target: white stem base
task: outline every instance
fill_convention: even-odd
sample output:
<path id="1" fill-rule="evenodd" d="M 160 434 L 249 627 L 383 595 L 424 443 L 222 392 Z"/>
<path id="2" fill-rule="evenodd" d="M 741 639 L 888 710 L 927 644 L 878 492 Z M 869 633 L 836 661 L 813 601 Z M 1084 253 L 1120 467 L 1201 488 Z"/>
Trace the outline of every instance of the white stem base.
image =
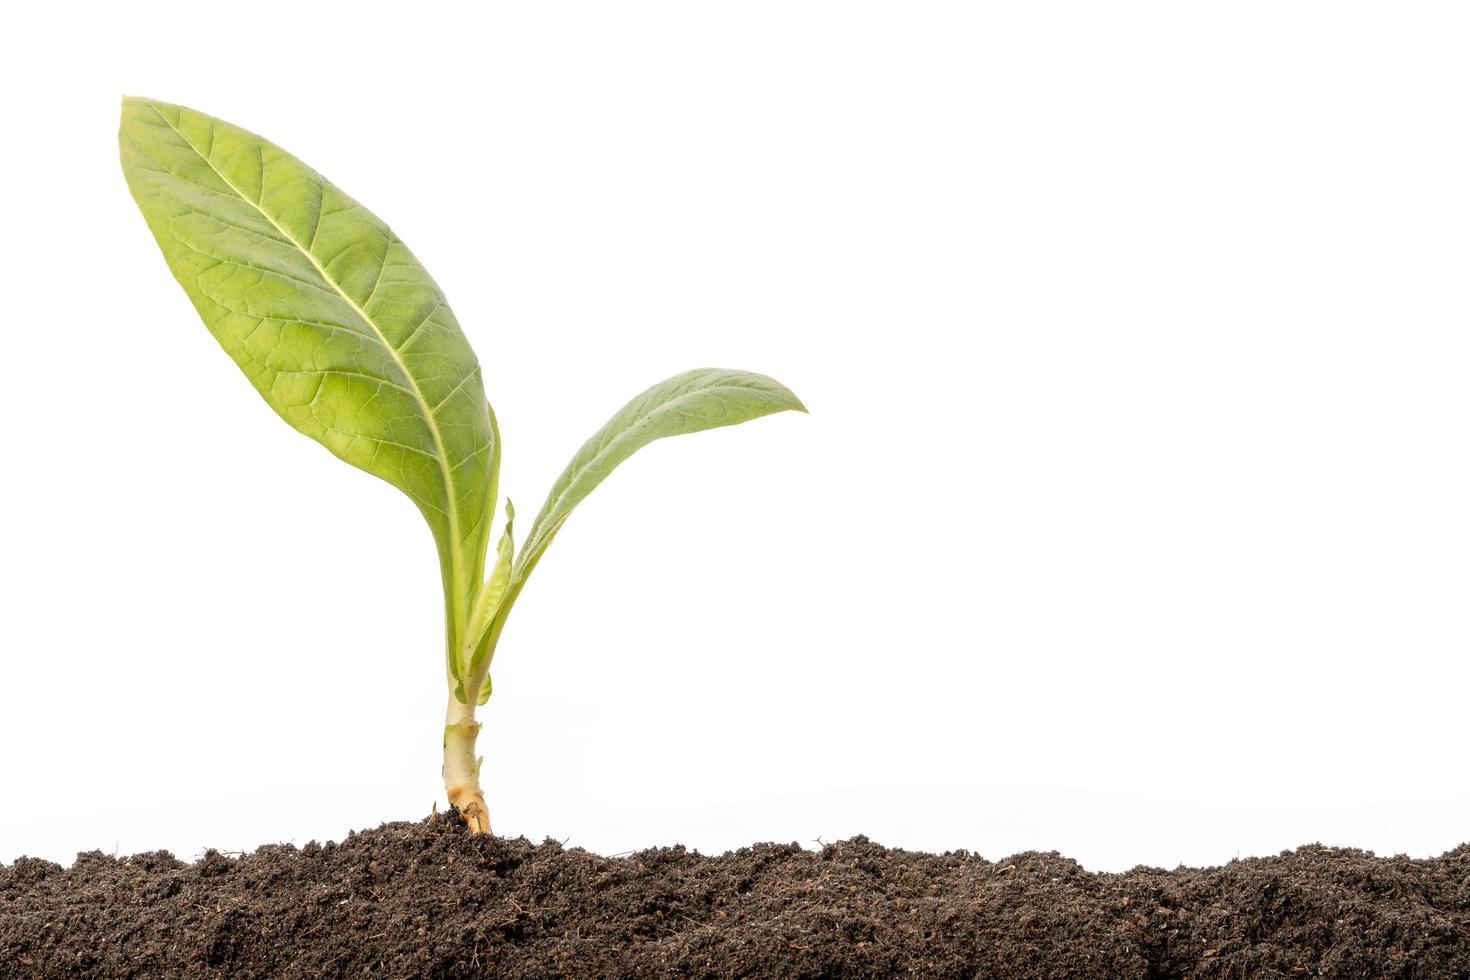
<path id="1" fill-rule="evenodd" d="M 474 833 L 490 833 L 490 826 L 487 807 L 479 782 L 480 759 L 475 755 L 475 743 L 481 726 L 474 718 L 474 707 L 461 703 L 450 694 L 447 710 L 443 744 L 444 756 L 443 776 L 450 804 L 456 808 Z"/>

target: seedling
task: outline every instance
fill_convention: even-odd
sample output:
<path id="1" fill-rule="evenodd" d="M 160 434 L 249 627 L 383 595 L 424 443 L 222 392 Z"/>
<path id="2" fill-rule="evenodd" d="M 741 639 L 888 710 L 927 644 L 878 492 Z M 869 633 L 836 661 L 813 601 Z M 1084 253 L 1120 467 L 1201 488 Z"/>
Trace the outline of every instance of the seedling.
<path id="1" fill-rule="evenodd" d="M 666 379 L 629 401 L 579 450 L 555 483 L 518 550 L 513 542 L 514 511 L 508 499 L 499 537 L 492 532 L 498 501 L 500 438 L 494 414 L 484 395 L 480 365 L 439 287 L 387 225 L 295 157 L 243 129 L 184 107 L 129 97 L 123 103 L 120 137 L 121 163 L 131 191 L 176 278 L 213 335 L 271 407 L 292 427 L 318 441 L 338 457 L 400 488 L 422 511 L 437 545 L 444 592 L 448 701 L 443 740 L 443 775 L 449 800 L 476 832 L 489 832 L 488 813 L 479 781 L 476 710 L 491 696 L 490 667 L 507 618 L 532 571 L 574 508 L 623 461 L 655 439 L 740 423 L 780 411 L 806 411 L 795 395 L 770 377 L 735 370 L 697 369 Z M 492 539 L 496 542 L 488 576 L 485 569 Z"/>

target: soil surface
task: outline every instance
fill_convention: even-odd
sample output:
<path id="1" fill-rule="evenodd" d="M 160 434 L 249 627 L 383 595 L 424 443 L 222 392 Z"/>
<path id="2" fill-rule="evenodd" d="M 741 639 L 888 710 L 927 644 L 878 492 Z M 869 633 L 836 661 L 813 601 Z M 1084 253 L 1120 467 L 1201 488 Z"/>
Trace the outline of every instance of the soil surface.
<path id="1" fill-rule="evenodd" d="M 0 977 L 191 978 L 727 977 L 1184 978 L 1470 978 L 1470 844 L 1435 859 L 1380 858 L 1358 851 L 1315 846 L 1216 868 L 1095 874 L 1054 853 L 1023 853 L 994 863 L 964 851 L 935 855 L 887 849 L 860 837 L 810 852 L 796 845 L 763 844 L 711 858 L 674 846 L 611 859 L 557 844 L 469 835 L 452 815 L 356 833 L 340 844 L 265 847 L 235 858 L 212 852 L 191 865 L 160 851 L 123 858 L 85 852 L 70 869 L 30 858 L 0 868 Z"/>

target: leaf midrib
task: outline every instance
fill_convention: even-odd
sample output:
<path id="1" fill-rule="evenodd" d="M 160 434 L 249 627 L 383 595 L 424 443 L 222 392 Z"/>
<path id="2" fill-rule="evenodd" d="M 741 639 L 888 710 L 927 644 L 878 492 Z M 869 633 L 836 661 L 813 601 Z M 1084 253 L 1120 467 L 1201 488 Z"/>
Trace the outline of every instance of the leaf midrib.
<path id="1" fill-rule="evenodd" d="M 402 373 L 422 411 L 433 440 L 446 494 L 445 509 L 449 526 L 451 567 L 455 583 L 453 600 L 457 618 L 462 620 L 463 572 L 458 551 L 461 544 L 457 511 L 457 496 L 442 437 L 434 414 L 422 392 L 415 377 L 377 324 L 353 298 L 347 294 L 310 250 L 214 165 L 213 161 L 151 101 L 149 106 L 217 176 L 239 199 L 254 208 L 283 238 L 309 261 L 321 277 L 372 331 Z M 264 164 L 262 159 L 261 173 L 262 193 L 265 177 Z"/>

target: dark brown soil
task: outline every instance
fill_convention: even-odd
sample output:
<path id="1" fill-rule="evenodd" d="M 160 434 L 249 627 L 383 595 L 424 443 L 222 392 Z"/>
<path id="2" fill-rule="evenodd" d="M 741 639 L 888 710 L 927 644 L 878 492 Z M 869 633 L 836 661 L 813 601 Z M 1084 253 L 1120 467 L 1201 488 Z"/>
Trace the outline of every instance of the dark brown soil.
<path id="1" fill-rule="evenodd" d="M 813 852 L 791 845 L 763 844 L 714 858 L 671 847 L 612 859 L 550 843 L 471 836 L 451 817 L 356 833 L 340 844 L 265 847 L 235 859 L 212 852 L 191 865 L 159 852 L 118 859 L 95 852 L 80 855 L 71 869 L 29 858 L 0 869 L 0 977 L 253 977 L 266 978 L 651 977 L 1278 978 L 1317 977 L 1470 978 L 1470 844 L 1436 859 L 1378 858 L 1364 852 L 1316 846 L 1212 869 L 1093 874 L 1055 853 L 1023 853 L 995 863 L 965 852 L 934 855 L 886 849 L 861 837 Z"/>

